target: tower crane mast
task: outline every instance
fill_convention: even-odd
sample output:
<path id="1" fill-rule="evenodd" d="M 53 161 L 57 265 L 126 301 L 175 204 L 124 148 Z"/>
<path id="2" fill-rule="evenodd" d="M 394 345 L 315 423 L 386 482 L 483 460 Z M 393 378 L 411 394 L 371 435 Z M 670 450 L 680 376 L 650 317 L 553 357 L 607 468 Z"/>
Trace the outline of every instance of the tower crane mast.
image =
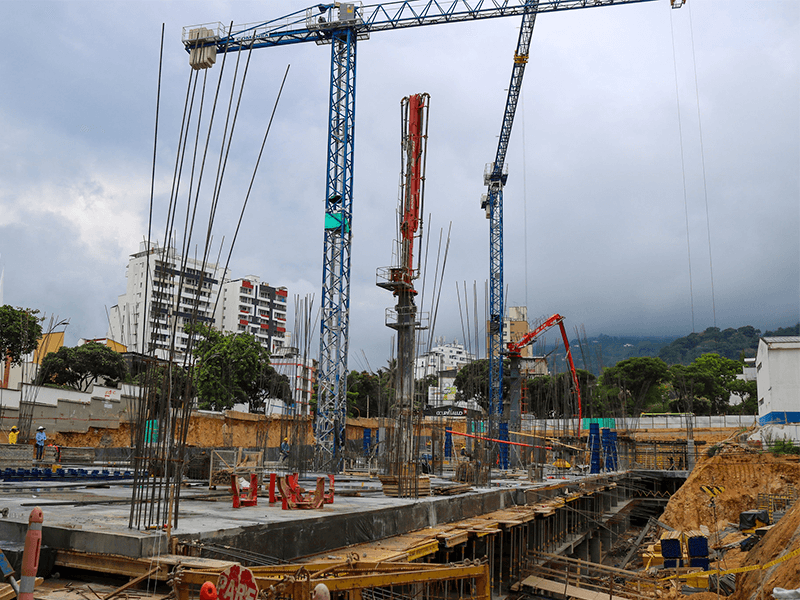
<path id="1" fill-rule="evenodd" d="M 521 24 L 498 146 L 494 162 L 487 164 L 484 174 L 484 183 L 488 189 L 481 202 L 489 222 L 489 254 L 490 260 L 489 295 L 488 352 L 490 383 L 489 392 L 489 411 L 490 437 L 508 442 L 508 412 L 503 405 L 502 393 L 503 365 L 501 346 L 503 338 L 503 208 L 503 188 L 508 176 L 505 159 L 522 86 L 539 0 L 527 0 Z M 499 444 L 502 467 L 508 469 L 508 444 Z"/>
<path id="2" fill-rule="evenodd" d="M 339 469 L 346 415 L 346 385 L 349 342 L 351 244 L 353 227 L 353 165 L 355 134 L 356 50 L 358 40 L 366 40 L 374 32 L 441 24 L 605 6 L 651 2 L 656 0 L 553 0 L 536 2 L 529 0 L 398 0 L 364 6 L 359 2 L 330 2 L 317 4 L 277 19 L 226 28 L 220 23 L 184 27 L 182 39 L 193 69 L 211 68 L 218 53 L 312 42 L 321 45 L 331 44 L 331 63 L 327 160 L 325 184 L 320 346 L 318 377 L 316 432 L 318 466 Z M 491 241 L 495 255 L 491 258 L 490 277 L 493 294 L 492 320 L 499 315 L 501 328 L 502 282 L 495 281 L 498 270 L 502 271 L 502 242 Z M 502 240 L 502 203 L 490 202 L 495 215 L 494 229 L 490 234 L 493 240 Z M 686 0 L 669 0 L 674 6 Z M 498 354 L 500 348 L 497 342 L 492 348 Z"/>

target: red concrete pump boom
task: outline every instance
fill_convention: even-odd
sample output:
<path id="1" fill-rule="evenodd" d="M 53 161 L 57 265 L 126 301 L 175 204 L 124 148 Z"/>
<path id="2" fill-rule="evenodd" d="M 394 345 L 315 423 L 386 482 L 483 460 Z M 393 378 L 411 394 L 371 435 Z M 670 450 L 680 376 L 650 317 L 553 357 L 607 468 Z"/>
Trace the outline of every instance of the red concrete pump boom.
<path id="1" fill-rule="evenodd" d="M 511 358 L 520 358 L 522 349 L 531 343 L 543 332 L 557 324 L 559 325 L 566 351 L 566 356 L 569 366 L 578 401 L 578 413 L 579 423 L 581 422 L 582 416 L 581 395 L 580 388 L 569 345 L 568 339 L 563 322 L 564 318 L 558 314 L 554 314 L 533 330 L 528 333 L 516 342 L 509 342 L 507 346 L 507 355 Z"/>
<path id="2" fill-rule="evenodd" d="M 415 94 L 403 99 L 402 104 L 403 135 L 402 142 L 405 159 L 401 176 L 402 180 L 400 227 L 400 247 L 399 266 L 392 270 L 391 279 L 412 286 L 412 281 L 416 276 L 414 249 L 415 239 L 420 234 L 421 218 L 423 206 L 425 175 L 425 154 L 427 138 L 428 109 L 430 97 L 427 93 Z"/>

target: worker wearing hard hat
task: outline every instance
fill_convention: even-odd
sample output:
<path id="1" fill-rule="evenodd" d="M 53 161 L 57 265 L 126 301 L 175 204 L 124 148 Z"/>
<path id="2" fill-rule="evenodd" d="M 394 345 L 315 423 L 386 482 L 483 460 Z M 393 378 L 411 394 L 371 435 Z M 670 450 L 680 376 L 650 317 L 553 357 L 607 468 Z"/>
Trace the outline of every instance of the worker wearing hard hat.
<path id="1" fill-rule="evenodd" d="M 17 426 L 12 426 L 8 438 L 8 443 L 11 444 L 16 444 L 17 442 L 19 430 Z"/>
<path id="2" fill-rule="evenodd" d="M 280 446 L 280 461 L 281 463 L 285 462 L 288 458 L 290 451 L 290 447 L 288 442 L 288 438 L 285 437 L 282 442 Z"/>

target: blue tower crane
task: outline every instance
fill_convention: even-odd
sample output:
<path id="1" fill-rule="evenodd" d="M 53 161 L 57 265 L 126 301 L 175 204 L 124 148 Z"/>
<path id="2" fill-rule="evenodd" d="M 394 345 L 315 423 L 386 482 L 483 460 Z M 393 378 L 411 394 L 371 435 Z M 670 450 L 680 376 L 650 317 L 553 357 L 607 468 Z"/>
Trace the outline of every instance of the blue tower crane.
<path id="1" fill-rule="evenodd" d="M 318 466 L 338 470 L 341 463 L 346 413 L 346 385 L 349 338 L 350 271 L 353 218 L 353 164 L 355 132 L 356 41 L 368 39 L 372 32 L 512 16 L 524 16 L 532 27 L 535 14 L 601 6 L 649 2 L 655 0 L 555 0 L 534 2 L 530 0 L 399 0 L 364 6 L 356 2 L 322 3 L 270 21 L 235 26 L 229 29 L 218 23 L 184 27 L 182 40 L 190 57 L 190 65 L 197 70 L 214 65 L 216 53 L 310 42 L 331 46 L 331 64 L 323 253 L 320 346 L 316 427 Z M 499 353 L 502 336 L 502 187 L 505 176 L 493 170 L 488 181 L 501 184 L 490 186 L 490 279 L 492 319 L 498 318 L 496 329 L 493 320 L 491 338 L 499 341 L 489 346 Z M 506 146 L 502 146 L 495 161 L 502 173 Z M 503 374 L 498 370 L 494 405 L 500 409 L 499 377 Z M 516 104 L 515 99 L 508 125 L 507 145 Z M 673 6 L 686 0 L 669 0 Z M 500 194 L 499 199 L 492 191 L 493 186 Z M 504 129 L 509 110 L 507 102 Z"/>
<path id="2" fill-rule="evenodd" d="M 487 165 L 484 174 L 484 183 L 487 187 L 487 193 L 483 196 L 481 205 L 489 221 L 489 248 L 490 262 L 489 293 L 488 354 L 490 379 L 489 418 L 491 438 L 508 441 L 508 414 L 502 398 L 503 363 L 502 353 L 503 331 L 503 271 L 503 191 L 508 175 L 505 159 L 522 86 L 539 0 L 527 0 L 514 57 L 514 62 L 495 160 Z M 508 444 L 499 444 L 501 468 L 508 469 Z"/>

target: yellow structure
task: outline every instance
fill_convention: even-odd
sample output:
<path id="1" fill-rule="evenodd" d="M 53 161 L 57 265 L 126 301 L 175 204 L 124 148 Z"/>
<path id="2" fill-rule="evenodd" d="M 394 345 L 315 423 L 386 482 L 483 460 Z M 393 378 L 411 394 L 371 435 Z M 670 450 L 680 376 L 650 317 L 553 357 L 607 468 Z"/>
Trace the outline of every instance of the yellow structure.
<path id="1" fill-rule="evenodd" d="M 81 340 L 81 344 L 92 342 L 107 346 L 111 349 L 116 352 L 121 353 L 127 352 L 127 346 L 109 338 L 98 338 L 94 339 L 87 339 Z"/>
<path id="2" fill-rule="evenodd" d="M 64 337 L 65 333 L 63 331 L 44 334 L 39 340 L 37 348 L 34 352 L 33 361 L 36 364 L 40 365 L 44 357 L 51 352 L 57 352 L 64 344 Z"/>

